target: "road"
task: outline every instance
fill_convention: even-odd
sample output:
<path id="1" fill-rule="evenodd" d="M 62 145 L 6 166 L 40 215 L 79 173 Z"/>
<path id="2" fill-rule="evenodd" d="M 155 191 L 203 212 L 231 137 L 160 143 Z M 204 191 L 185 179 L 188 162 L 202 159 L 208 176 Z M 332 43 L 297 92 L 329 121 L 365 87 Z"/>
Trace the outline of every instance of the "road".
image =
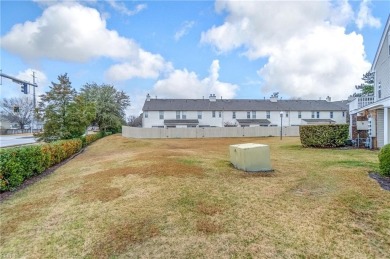
<path id="1" fill-rule="evenodd" d="M 31 144 L 36 142 L 32 134 L 16 134 L 14 135 L 0 135 L 0 147 L 6 147 L 22 145 L 27 144 Z"/>

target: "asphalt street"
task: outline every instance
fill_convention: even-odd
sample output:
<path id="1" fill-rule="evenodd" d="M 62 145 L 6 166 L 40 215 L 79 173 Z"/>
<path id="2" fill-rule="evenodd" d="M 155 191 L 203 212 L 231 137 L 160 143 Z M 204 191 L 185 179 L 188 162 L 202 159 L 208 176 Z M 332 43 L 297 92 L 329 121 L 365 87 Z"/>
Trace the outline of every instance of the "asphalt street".
<path id="1" fill-rule="evenodd" d="M 15 135 L 0 135 L 0 147 L 6 147 L 22 145 L 27 144 L 31 144 L 36 142 L 32 134 L 17 134 Z"/>

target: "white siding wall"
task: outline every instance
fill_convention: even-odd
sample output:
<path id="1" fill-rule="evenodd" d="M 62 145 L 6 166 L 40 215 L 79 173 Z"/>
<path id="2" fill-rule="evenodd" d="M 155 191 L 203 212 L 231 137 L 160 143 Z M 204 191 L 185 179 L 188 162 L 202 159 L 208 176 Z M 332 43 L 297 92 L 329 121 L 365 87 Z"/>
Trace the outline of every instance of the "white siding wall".
<path id="1" fill-rule="evenodd" d="M 390 66 L 389 43 L 389 36 L 387 36 L 390 32 L 388 31 L 383 35 L 385 35 L 384 42 L 380 51 L 376 65 L 374 68 L 375 72 L 375 94 L 376 100 L 379 100 L 378 95 L 378 90 L 379 82 L 381 85 L 381 99 L 383 99 L 390 96 Z"/>
<path id="2" fill-rule="evenodd" d="M 219 116 L 219 111 L 215 111 L 215 118 L 212 117 L 212 111 L 202 111 L 202 119 L 198 119 L 198 111 L 186 111 L 186 119 L 199 120 L 199 125 L 208 125 L 212 127 L 223 127 L 226 122 L 235 123 L 237 119 L 247 119 L 247 111 L 236 111 L 236 119 L 233 119 L 233 111 L 221 111 L 221 119 Z M 176 120 L 176 111 L 164 111 L 164 119 L 159 119 L 159 111 L 148 111 L 148 118 L 145 118 L 145 114 L 144 112 L 143 127 L 148 128 L 164 126 L 164 120 Z M 283 113 L 283 126 L 299 125 L 303 124 L 301 119 L 312 119 L 312 111 L 301 111 L 301 118 L 298 118 L 298 111 L 288 111 L 288 116 L 287 118 L 285 110 Z M 256 111 L 256 119 L 266 119 L 270 121 L 272 125 L 280 126 L 280 111 L 270 111 L 270 118 L 266 118 L 266 111 Z M 346 123 L 346 111 L 343 116 L 341 111 L 334 111 L 332 120 L 333 120 L 338 124 Z M 320 111 L 320 119 L 330 119 L 330 111 Z M 250 111 L 250 119 L 252 119 L 252 111 Z M 314 118 L 317 119 L 316 112 Z M 182 119 L 182 115 L 181 113 L 180 119 Z"/>

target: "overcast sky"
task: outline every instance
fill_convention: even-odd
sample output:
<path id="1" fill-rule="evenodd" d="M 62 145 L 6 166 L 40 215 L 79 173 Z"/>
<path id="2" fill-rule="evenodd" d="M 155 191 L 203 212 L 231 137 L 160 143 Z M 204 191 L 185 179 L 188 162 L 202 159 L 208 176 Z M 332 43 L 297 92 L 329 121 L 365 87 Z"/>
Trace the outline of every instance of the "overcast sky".
<path id="1" fill-rule="evenodd" d="M 162 98 L 206 98 L 213 92 L 217 97 L 255 99 L 268 98 L 274 92 L 279 92 L 282 98 L 324 99 L 329 95 L 334 100 L 345 99 L 355 91 L 354 85 L 361 83 L 361 76 L 370 69 L 385 25 L 390 11 L 390 1 L 214 1 L 96 1 L 54 1 L 1 1 L 1 72 L 32 82 L 32 71 L 36 72 L 39 94 L 49 90 L 52 81 L 57 82 L 58 75 L 68 73 L 73 87 L 78 90 L 86 83 L 111 84 L 130 95 L 132 105 L 127 114 L 139 115 L 147 93 Z M 20 86 L 7 79 L 2 79 L 1 92 L 2 97 L 21 97 Z"/>

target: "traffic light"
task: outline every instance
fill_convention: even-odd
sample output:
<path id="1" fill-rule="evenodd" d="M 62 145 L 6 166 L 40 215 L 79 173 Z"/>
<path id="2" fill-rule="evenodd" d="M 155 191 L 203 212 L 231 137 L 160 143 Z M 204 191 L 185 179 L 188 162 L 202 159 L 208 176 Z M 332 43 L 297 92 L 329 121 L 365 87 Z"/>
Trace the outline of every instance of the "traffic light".
<path id="1" fill-rule="evenodd" d="M 19 111 L 19 107 L 18 106 L 14 106 L 13 109 L 14 113 L 18 113 Z"/>
<path id="2" fill-rule="evenodd" d="M 21 86 L 21 92 L 25 94 L 27 94 L 27 84 L 25 83 L 24 82 Z"/>

